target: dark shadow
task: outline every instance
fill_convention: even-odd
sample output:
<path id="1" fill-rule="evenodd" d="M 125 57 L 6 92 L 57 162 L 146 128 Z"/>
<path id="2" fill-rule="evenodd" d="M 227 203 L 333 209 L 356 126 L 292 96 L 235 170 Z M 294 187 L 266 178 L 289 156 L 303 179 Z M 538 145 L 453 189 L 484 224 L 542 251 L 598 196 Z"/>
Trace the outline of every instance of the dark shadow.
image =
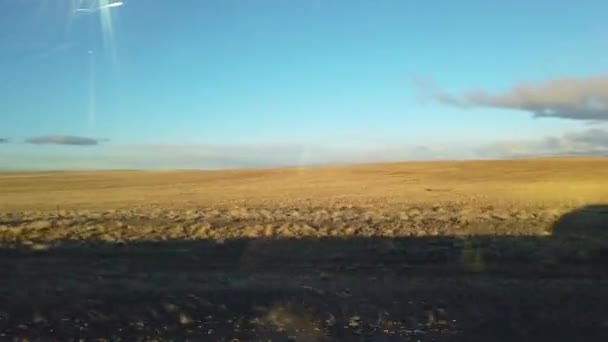
<path id="1" fill-rule="evenodd" d="M 0 249 L 0 269 L 3 279 L 0 289 L 0 340 L 13 336 L 43 340 L 95 339 L 156 340 L 280 340 L 315 341 L 355 340 L 376 341 L 431 340 L 551 340 L 607 340 L 608 333 L 608 206 L 597 205 L 578 209 L 560 217 L 549 236 L 497 236 L 378 238 L 282 238 L 186 241 L 178 240 L 113 244 L 101 242 L 63 242 L 47 249 L 28 246 Z"/>
<path id="2" fill-rule="evenodd" d="M 590 205 L 575 210 L 568 213 L 559 218 L 555 223 L 553 229 L 553 236 L 565 236 L 596 239 L 594 238 L 603 238 L 608 236 L 608 205 Z"/>

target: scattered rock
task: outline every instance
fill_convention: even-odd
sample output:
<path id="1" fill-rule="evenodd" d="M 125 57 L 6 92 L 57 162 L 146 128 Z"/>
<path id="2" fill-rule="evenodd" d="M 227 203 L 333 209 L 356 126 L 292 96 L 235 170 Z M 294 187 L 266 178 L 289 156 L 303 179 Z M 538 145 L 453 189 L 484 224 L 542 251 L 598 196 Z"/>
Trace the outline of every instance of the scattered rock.
<path id="1" fill-rule="evenodd" d="M 61 219 L 54 222 L 57 224 L 55 225 L 60 226 L 71 226 L 75 224 L 76 222 L 75 220 L 71 219 Z"/>
<path id="2" fill-rule="evenodd" d="M 286 223 L 287 224 L 283 224 L 278 230 L 278 235 L 286 237 L 292 237 L 295 235 L 290 224 Z"/>
<path id="3" fill-rule="evenodd" d="M 187 218 L 194 219 L 199 217 L 199 215 L 198 211 L 194 210 L 188 210 L 184 213 Z"/>
<path id="4" fill-rule="evenodd" d="M 491 218 L 503 221 L 507 220 L 510 218 L 509 214 L 500 212 L 495 212 L 491 214 Z"/>
<path id="5" fill-rule="evenodd" d="M 51 245 L 38 243 L 32 243 L 34 244 L 30 245 L 30 249 L 36 251 L 44 251 L 49 249 Z"/>
<path id="6" fill-rule="evenodd" d="M 271 225 L 266 225 L 262 233 L 264 237 L 270 237 L 275 235 L 274 227 Z"/>
<path id="7" fill-rule="evenodd" d="M 349 236 L 355 235 L 356 230 L 355 229 L 354 227 L 347 227 L 344 231 L 344 235 Z"/>
<path id="8" fill-rule="evenodd" d="M 460 225 L 461 226 L 465 226 L 471 223 L 471 218 L 470 218 L 467 216 L 458 216 L 456 219 L 456 223 Z"/>
<path id="9" fill-rule="evenodd" d="M 52 222 L 47 220 L 39 220 L 33 222 L 28 225 L 28 228 L 35 229 L 44 229 L 51 228 L 52 226 Z"/>
<path id="10" fill-rule="evenodd" d="M 516 210 L 512 215 L 518 219 L 528 219 L 532 217 L 532 215 L 524 210 Z"/>
<path id="11" fill-rule="evenodd" d="M 317 234 L 317 230 L 310 226 L 306 224 L 302 224 L 295 228 L 295 229 L 298 234 L 304 236 L 316 236 Z"/>
<path id="12" fill-rule="evenodd" d="M 408 210 L 407 215 L 410 217 L 416 217 L 421 215 L 422 213 L 422 211 L 418 208 L 412 208 Z"/>
<path id="13" fill-rule="evenodd" d="M 395 230 L 391 229 L 387 229 L 380 232 L 381 236 L 388 237 L 395 237 L 393 236 L 397 235 Z"/>
<path id="14" fill-rule="evenodd" d="M 264 230 L 264 226 L 259 225 L 256 225 L 252 226 L 247 226 L 243 229 L 242 234 L 243 237 L 248 238 L 254 238 L 258 237 L 262 234 Z"/>
<path id="15" fill-rule="evenodd" d="M 404 221 L 409 220 L 410 217 L 409 216 L 406 212 L 401 212 L 399 215 L 399 219 Z"/>
<path id="16" fill-rule="evenodd" d="M 115 237 L 109 234 L 101 234 L 103 235 L 99 236 L 99 239 L 106 242 L 115 242 L 118 240 Z"/>
<path id="17" fill-rule="evenodd" d="M 349 326 L 353 328 L 358 328 L 360 325 L 360 317 L 358 316 L 354 316 L 350 318 L 349 322 Z"/>
<path id="18" fill-rule="evenodd" d="M 443 223 L 451 222 L 452 218 L 449 214 L 443 213 L 439 213 L 433 217 L 436 221 Z"/>
<path id="19" fill-rule="evenodd" d="M 268 220 L 272 219 L 272 213 L 269 211 L 265 209 L 262 209 L 258 211 L 258 215 L 263 219 Z"/>
<path id="20" fill-rule="evenodd" d="M 179 320 L 180 324 L 185 325 L 191 324 L 192 322 L 192 318 L 191 320 L 190 316 L 185 313 L 181 312 L 179 316 Z"/>
<path id="21" fill-rule="evenodd" d="M 97 220 L 102 218 L 102 214 L 100 213 L 89 213 L 85 215 L 88 219 L 90 219 Z"/>
<path id="22" fill-rule="evenodd" d="M 491 220 L 492 218 L 492 217 L 489 213 L 485 213 L 485 212 L 483 213 L 479 213 L 476 218 L 480 220 Z"/>
<path id="23" fill-rule="evenodd" d="M 446 211 L 446 209 L 440 204 L 434 204 L 432 207 L 433 211 L 436 213 L 445 213 Z"/>

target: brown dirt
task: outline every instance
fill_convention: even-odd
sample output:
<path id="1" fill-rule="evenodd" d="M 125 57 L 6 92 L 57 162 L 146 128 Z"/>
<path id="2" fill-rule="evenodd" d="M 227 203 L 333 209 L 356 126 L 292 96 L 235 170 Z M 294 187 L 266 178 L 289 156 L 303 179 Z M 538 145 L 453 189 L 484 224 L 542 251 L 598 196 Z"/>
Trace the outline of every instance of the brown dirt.
<path id="1" fill-rule="evenodd" d="M 269 340 L 327 341 L 342 340 L 398 341 L 409 340 L 572 340 L 584 335 L 586 340 L 605 340 L 608 335 L 608 177 L 608 159 L 547 159 L 493 162 L 410 163 L 333 168 L 198 172 L 79 172 L 0 174 L 0 269 L 5 279 L 0 286 L 0 339 L 57 340 Z"/>

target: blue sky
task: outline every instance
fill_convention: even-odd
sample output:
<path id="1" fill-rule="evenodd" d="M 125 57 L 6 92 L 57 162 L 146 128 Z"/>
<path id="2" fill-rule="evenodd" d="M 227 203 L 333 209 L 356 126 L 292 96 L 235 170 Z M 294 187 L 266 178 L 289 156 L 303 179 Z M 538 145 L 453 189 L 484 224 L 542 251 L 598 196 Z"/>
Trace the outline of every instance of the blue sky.
<path id="1" fill-rule="evenodd" d="M 401 160 L 483 158 L 543 154 L 601 154 L 608 150 L 608 132 L 604 123 L 608 118 L 608 29 L 606 1 L 550 1 L 278 0 L 184 0 L 178 1 L 124 0 L 122 6 L 109 7 L 110 0 L 0 0 L 0 145 L 0 169 L 141 168 L 213 168 Z M 592 116 L 584 115 L 593 101 Z"/>

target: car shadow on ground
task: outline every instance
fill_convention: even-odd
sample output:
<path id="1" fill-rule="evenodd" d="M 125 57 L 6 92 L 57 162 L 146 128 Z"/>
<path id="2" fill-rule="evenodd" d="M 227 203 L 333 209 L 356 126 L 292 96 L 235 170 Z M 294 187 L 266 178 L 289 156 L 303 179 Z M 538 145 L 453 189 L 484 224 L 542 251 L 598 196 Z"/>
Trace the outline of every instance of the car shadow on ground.
<path id="1" fill-rule="evenodd" d="M 574 237 L 578 236 L 587 238 L 605 238 L 608 234 L 608 205 L 588 205 L 572 211 L 562 216 L 554 223 L 552 231 L 552 236 L 556 237 L 567 236 Z"/>
<path id="2" fill-rule="evenodd" d="M 0 268 L 5 278 L 0 287 L 0 337 L 22 337 L 30 340 L 105 339 L 143 340 L 147 337 L 174 340 L 254 340 L 258 339 L 315 341 L 350 340 L 390 341 L 415 340 L 570 340 L 584 336 L 586 340 L 606 340 L 608 332 L 608 205 L 591 205 L 570 212 L 557 219 L 549 236 L 482 236 L 387 238 L 376 237 L 239 239 L 219 241 L 181 240 L 116 243 L 66 241 L 45 250 L 32 250 L 29 246 L 0 249 Z"/>

